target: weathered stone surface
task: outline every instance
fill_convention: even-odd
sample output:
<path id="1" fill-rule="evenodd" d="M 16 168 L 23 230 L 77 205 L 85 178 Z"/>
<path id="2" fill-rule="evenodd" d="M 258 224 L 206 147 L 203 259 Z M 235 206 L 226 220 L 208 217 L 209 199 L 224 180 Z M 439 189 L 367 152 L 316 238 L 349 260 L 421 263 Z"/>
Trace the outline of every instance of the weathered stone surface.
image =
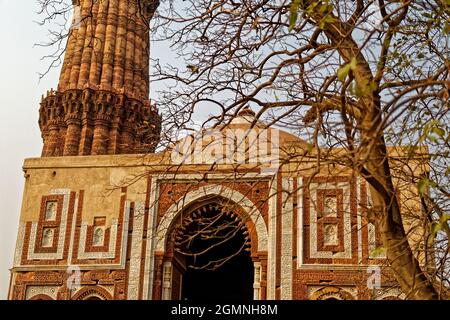
<path id="1" fill-rule="evenodd" d="M 159 141 L 161 126 L 161 119 L 155 106 L 149 104 L 149 49 L 148 24 L 159 2 L 149 0 L 143 11 L 141 0 L 104 0 L 100 1 L 82 0 L 77 3 L 80 7 L 80 18 L 75 20 L 70 31 L 63 65 L 57 90 L 48 92 L 41 102 L 39 122 L 44 144 L 42 157 L 136 153 L 153 152 Z"/>

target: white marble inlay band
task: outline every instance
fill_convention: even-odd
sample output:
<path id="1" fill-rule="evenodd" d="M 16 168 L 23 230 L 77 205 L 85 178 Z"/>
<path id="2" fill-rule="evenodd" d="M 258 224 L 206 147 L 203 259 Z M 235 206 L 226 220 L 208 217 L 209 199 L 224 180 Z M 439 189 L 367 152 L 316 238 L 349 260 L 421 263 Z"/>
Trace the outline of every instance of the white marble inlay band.
<path id="1" fill-rule="evenodd" d="M 62 212 L 61 221 L 58 238 L 57 251 L 56 253 L 37 253 L 34 251 L 36 243 L 37 233 L 37 228 L 38 222 L 33 222 L 31 229 L 30 240 L 28 250 L 28 260 L 59 260 L 63 259 L 63 254 L 65 243 L 65 239 L 67 226 L 68 214 L 68 210 L 70 194 L 70 189 L 56 189 L 51 191 L 50 195 L 64 195 Z"/>
<path id="2" fill-rule="evenodd" d="M 293 219 L 293 203 L 292 199 L 293 195 L 293 180 L 283 178 L 282 185 L 282 212 L 281 221 L 282 225 L 281 238 L 281 289 L 280 296 L 282 300 L 292 300 L 292 289 L 293 273 L 292 266 L 293 268 L 292 255 Z"/>
<path id="3" fill-rule="evenodd" d="M 351 218 L 350 195 L 350 183 L 346 182 L 340 182 L 336 183 L 310 183 L 310 226 L 311 230 L 310 235 L 310 258 L 341 258 L 350 259 L 352 256 L 351 239 L 352 235 L 351 232 Z M 330 188 L 343 190 L 343 218 L 344 232 L 343 236 L 344 246 L 344 251 L 334 253 L 330 251 L 318 251 L 317 236 L 318 221 L 317 206 L 317 191 L 320 189 L 330 189 Z"/>
<path id="4" fill-rule="evenodd" d="M 303 206 L 304 208 L 303 199 L 303 179 L 304 178 L 301 177 L 297 178 L 297 240 L 297 267 L 300 268 L 303 264 L 303 243 L 304 239 L 303 228 Z"/>
<path id="5" fill-rule="evenodd" d="M 152 299 L 153 280 L 154 268 L 155 238 L 156 228 L 156 221 L 158 213 L 158 201 L 157 196 L 159 193 L 159 189 L 158 184 L 156 178 L 152 178 L 150 187 L 149 204 L 150 204 L 148 221 L 147 230 L 147 238 L 145 257 L 144 273 L 143 286 L 143 300 L 148 300 Z"/>
<path id="6" fill-rule="evenodd" d="M 135 205 L 133 229 L 131 244 L 130 263 L 129 269 L 128 284 L 128 291 L 127 300 L 137 300 L 138 298 L 140 278 L 141 255 L 142 251 L 142 240 L 144 228 L 145 207 L 145 203 L 140 202 L 136 202 Z"/>
<path id="7" fill-rule="evenodd" d="M 185 207 L 191 203 L 206 196 L 216 195 L 230 200 L 239 205 L 244 210 L 247 215 L 244 219 L 249 218 L 255 225 L 258 238 L 258 251 L 267 251 L 267 246 L 268 236 L 265 222 L 261 214 L 254 204 L 246 197 L 237 191 L 220 185 L 209 185 L 190 192 L 189 192 L 179 201 L 171 206 L 167 211 L 161 221 L 157 229 L 156 236 L 156 251 L 165 251 L 165 241 L 171 225 L 179 212 Z"/>
<path id="8" fill-rule="evenodd" d="M 82 260 L 93 259 L 114 259 L 116 256 L 115 249 L 117 244 L 117 240 L 121 242 L 120 250 L 118 254 L 121 256 L 121 265 L 124 265 L 126 257 L 123 253 L 126 248 L 128 228 L 129 217 L 130 211 L 130 203 L 126 200 L 123 221 L 122 220 L 123 228 L 122 235 L 118 235 L 118 228 L 119 222 L 117 218 L 111 219 L 110 234 L 110 239 L 109 243 L 108 252 L 86 252 L 86 246 L 87 229 L 90 224 L 86 221 L 82 221 L 80 232 L 79 246 L 78 255 L 78 259 Z"/>
<path id="9" fill-rule="evenodd" d="M 267 300 L 275 300 L 276 284 L 276 240 L 277 232 L 276 227 L 277 205 L 277 177 L 275 177 L 271 182 L 269 197 L 269 210 L 268 208 L 269 215 L 268 219 L 269 241 L 268 251 L 267 272 Z"/>
<path id="10" fill-rule="evenodd" d="M 21 262 L 22 252 L 24 244 L 25 233 L 26 227 L 26 223 L 20 223 L 17 238 L 16 248 L 15 250 L 13 267 L 17 267 L 21 266 Z"/>

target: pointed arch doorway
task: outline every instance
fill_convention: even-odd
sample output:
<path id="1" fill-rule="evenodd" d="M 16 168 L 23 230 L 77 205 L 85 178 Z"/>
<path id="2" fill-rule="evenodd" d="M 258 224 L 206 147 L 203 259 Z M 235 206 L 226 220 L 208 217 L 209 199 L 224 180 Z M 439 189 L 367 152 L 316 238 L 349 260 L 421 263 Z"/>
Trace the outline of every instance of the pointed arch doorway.
<path id="1" fill-rule="evenodd" d="M 247 301 L 253 299 L 254 271 L 254 265 L 250 254 L 251 248 L 249 231 L 246 225 L 235 212 L 236 208 L 220 201 L 205 203 L 196 203 L 185 209 L 179 218 L 176 225 L 171 232 L 169 240 L 172 253 L 172 279 L 171 298 L 175 299 L 192 301 L 225 300 Z"/>
<path id="2" fill-rule="evenodd" d="M 156 229 L 152 268 L 153 280 L 149 287 L 152 291 L 152 299 L 173 300 L 187 299 L 192 300 L 245 300 L 249 299 L 260 300 L 268 299 L 268 282 L 272 283 L 274 268 L 269 269 L 268 252 L 268 246 L 267 211 L 264 216 L 258 207 L 248 198 L 238 191 L 224 186 L 211 184 L 189 192 L 185 194 L 162 213 L 157 213 L 161 218 Z M 203 248 L 217 247 L 208 242 L 208 236 L 200 237 L 197 242 L 191 241 L 187 247 L 186 237 L 192 236 L 192 231 L 199 227 L 198 216 L 208 219 L 216 216 L 220 217 L 219 221 L 208 226 L 205 231 L 213 232 L 217 226 L 233 222 L 237 224 L 237 233 L 234 239 L 229 238 L 225 245 L 210 251 L 205 254 L 198 254 Z M 227 248 L 233 252 L 243 245 L 243 249 L 222 264 L 212 268 L 204 268 L 206 262 L 216 261 L 230 254 Z M 273 295 L 273 288 L 270 286 L 270 294 Z M 252 290 L 253 294 L 248 294 L 248 290 Z M 192 269 L 193 262 L 197 263 Z M 219 285 L 226 282 L 224 286 Z M 237 289 L 240 285 L 244 286 Z"/>

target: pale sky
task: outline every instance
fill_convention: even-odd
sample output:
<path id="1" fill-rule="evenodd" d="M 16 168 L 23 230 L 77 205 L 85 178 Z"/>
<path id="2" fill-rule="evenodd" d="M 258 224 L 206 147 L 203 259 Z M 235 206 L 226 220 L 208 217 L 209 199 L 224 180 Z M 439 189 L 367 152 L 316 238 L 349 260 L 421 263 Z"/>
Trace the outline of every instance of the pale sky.
<path id="1" fill-rule="evenodd" d="M 42 94 L 52 87 L 56 87 L 59 70 L 53 70 L 46 78 L 39 82 L 38 72 L 44 71 L 44 65 L 40 60 L 45 50 L 32 46 L 36 43 L 45 40 L 47 33 L 46 29 L 38 26 L 35 22 L 38 18 L 36 13 L 38 9 L 37 0 L 0 0 L 0 37 L 1 41 L 0 58 L 0 166 L 1 174 L 0 191 L 0 299 L 6 299 L 9 285 L 9 268 L 12 267 L 24 181 L 22 169 L 23 159 L 40 156 L 42 145 L 38 123 L 38 111 L 40 98 Z"/>
<path id="2" fill-rule="evenodd" d="M 23 193 L 24 179 L 22 169 L 24 159 L 40 156 L 42 142 L 38 125 L 38 112 L 41 95 L 51 88 L 56 88 L 59 76 L 59 68 L 53 70 L 40 81 L 37 73 L 45 71 L 48 64 L 40 60 L 43 56 L 50 53 L 50 49 L 33 46 L 37 43 L 45 42 L 48 37 L 48 28 L 39 26 L 36 22 L 41 18 L 37 13 L 39 6 L 36 0 L 0 0 L 0 122 L 0 168 L 1 172 L 0 191 L 0 299 L 7 299 L 10 276 L 9 270 L 12 266 L 18 227 L 19 216 Z M 169 61 L 173 64 L 178 64 L 167 45 L 158 42 L 157 46 L 152 47 L 152 56 L 161 58 L 163 63 Z M 153 84 L 153 93 L 163 84 Z M 207 119 L 205 110 L 197 117 Z"/>

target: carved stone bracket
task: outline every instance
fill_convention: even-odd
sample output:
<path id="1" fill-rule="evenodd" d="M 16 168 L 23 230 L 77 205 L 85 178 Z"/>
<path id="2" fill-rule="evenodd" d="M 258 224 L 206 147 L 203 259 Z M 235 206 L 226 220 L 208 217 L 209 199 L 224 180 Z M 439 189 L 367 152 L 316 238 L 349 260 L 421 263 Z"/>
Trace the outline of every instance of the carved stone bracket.
<path id="1" fill-rule="evenodd" d="M 141 153 L 154 152 L 159 141 L 161 126 L 161 118 L 155 107 L 145 102 L 131 98 L 126 95 L 107 91 L 101 91 L 88 88 L 82 90 L 50 91 L 47 96 L 41 102 L 39 123 L 44 141 L 42 156 L 72 156 L 76 155 Z"/>

